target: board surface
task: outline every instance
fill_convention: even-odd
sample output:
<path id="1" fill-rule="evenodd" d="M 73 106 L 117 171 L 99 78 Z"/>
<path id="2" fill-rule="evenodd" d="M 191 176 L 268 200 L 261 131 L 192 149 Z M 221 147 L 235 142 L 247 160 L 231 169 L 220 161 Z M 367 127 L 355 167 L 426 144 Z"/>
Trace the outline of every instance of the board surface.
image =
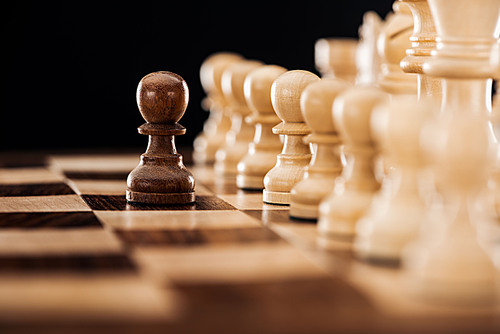
<path id="1" fill-rule="evenodd" d="M 287 206 L 263 204 L 262 193 L 237 190 L 234 179 L 216 178 L 212 168 L 186 164 L 196 178 L 196 204 L 169 206 L 130 205 L 125 200 L 126 176 L 139 162 L 139 152 L 130 154 L 2 155 L 0 159 L 0 332 L 47 328 L 64 332 L 68 329 L 119 331 L 125 330 L 220 333 L 250 332 L 255 333 L 381 332 L 385 333 L 418 332 L 500 332 L 500 312 L 498 307 L 478 308 L 454 308 L 443 305 L 429 305 L 408 294 L 408 281 L 401 268 L 367 264 L 352 257 L 346 243 L 326 244 L 317 237 L 315 224 L 289 219 Z"/>

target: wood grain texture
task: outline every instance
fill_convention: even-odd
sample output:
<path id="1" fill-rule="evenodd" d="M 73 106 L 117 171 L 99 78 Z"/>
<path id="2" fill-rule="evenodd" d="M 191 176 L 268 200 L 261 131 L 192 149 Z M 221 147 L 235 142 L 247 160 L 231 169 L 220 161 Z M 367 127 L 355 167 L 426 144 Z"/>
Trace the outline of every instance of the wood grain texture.
<path id="1" fill-rule="evenodd" d="M 165 206 L 158 205 L 138 204 L 134 205 L 127 202 L 124 196 L 100 195 L 82 195 L 83 199 L 92 210 L 237 210 L 235 208 L 221 199 L 215 196 L 197 196 L 195 203 L 184 204 L 180 204 Z"/>
<path id="2" fill-rule="evenodd" d="M 0 228 L 16 228 L 25 229 L 48 228 L 71 228 L 94 227 L 102 227 L 102 225 L 92 212 L 43 212 L 39 213 L 33 212 L 27 212 L 23 213 L 0 213 Z"/>
<path id="3" fill-rule="evenodd" d="M 30 184 L 8 185 L 0 185 L 0 196 L 33 196 L 56 195 L 64 195 L 75 194 L 73 190 L 65 183 L 43 183 L 41 184 Z"/>
<path id="4" fill-rule="evenodd" d="M 185 129 L 177 123 L 184 114 L 189 98 L 189 93 L 187 85 L 183 78 L 174 73 L 164 71 L 147 74 L 140 82 L 137 89 L 137 103 L 141 114 L 147 123 L 139 127 L 139 134 L 149 135 L 149 141 L 147 151 L 141 157 L 140 164 L 127 176 L 127 184 L 126 197 L 128 202 L 133 203 L 160 204 L 178 204 L 191 203 L 195 201 L 194 189 L 195 183 L 192 175 L 183 164 L 181 155 L 177 153 L 173 136 L 185 133 Z"/>

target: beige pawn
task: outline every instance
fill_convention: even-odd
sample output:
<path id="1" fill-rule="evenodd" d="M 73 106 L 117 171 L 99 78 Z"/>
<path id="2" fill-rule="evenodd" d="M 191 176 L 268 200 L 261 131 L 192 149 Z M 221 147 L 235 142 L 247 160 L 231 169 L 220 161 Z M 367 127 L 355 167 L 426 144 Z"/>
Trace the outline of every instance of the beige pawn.
<path id="1" fill-rule="evenodd" d="M 406 250 L 402 263 L 408 272 L 411 291 L 420 297 L 432 302 L 458 304 L 469 306 L 488 303 L 495 303 L 498 299 L 499 273 L 492 260 L 478 240 L 477 229 L 487 222 L 477 220 L 472 208 L 474 203 L 478 201 L 481 190 L 485 189 L 494 155 L 494 146 L 489 138 L 484 115 L 457 111 L 450 121 L 446 114 L 438 123 L 428 127 L 422 137 L 424 149 L 431 157 L 446 209 L 441 215 L 431 215 L 421 230 L 420 238 Z"/>
<path id="2" fill-rule="evenodd" d="M 276 164 L 265 176 L 264 181 L 263 200 L 265 203 L 286 205 L 290 204 L 290 191 L 297 182 L 301 180 L 305 168 L 311 160 L 311 153 L 309 145 L 303 143 L 304 136 L 310 133 L 310 130 L 304 122 L 300 108 L 300 98 L 301 94 L 308 84 L 321 80 L 311 72 L 299 70 L 293 71 L 289 71 L 279 76 L 273 83 L 271 89 L 271 99 L 274 110 L 282 122 L 273 128 L 273 133 L 284 136 L 284 142 L 282 152 L 278 155 Z"/>
<path id="3" fill-rule="evenodd" d="M 347 157 L 347 163 L 340 178 L 334 190 L 320 205 L 320 217 L 318 221 L 318 232 L 325 237 L 346 237 L 350 239 L 354 237 L 357 221 L 364 215 L 371 204 L 374 194 L 378 191 L 379 186 L 374 173 L 374 160 L 377 152 L 374 143 L 374 139 L 370 129 L 370 120 L 373 109 L 378 105 L 387 101 L 388 96 L 379 89 L 372 87 L 363 87 L 359 86 L 351 89 L 339 95 L 336 99 L 333 106 L 333 116 L 344 145 L 344 153 Z"/>
<path id="4" fill-rule="evenodd" d="M 352 83 L 355 82 L 357 74 L 356 60 L 357 40 L 348 38 L 321 38 L 315 44 L 315 64 L 317 69 L 323 78 L 331 78 L 333 77 L 343 79 Z"/>
<path id="5" fill-rule="evenodd" d="M 243 119 L 251 113 L 244 96 L 244 81 L 247 74 L 255 68 L 262 66 L 262 62 L 250 60 L 245 60 L 229 65 L 222 75 L 221 83 L 223 94 L 229 104 L 228 108 L 231 118 L 231 129 L 227 132 L 224 145 L 216 152 L 216 161 L 214 167 L 215 172 L 220 175 L 231 177 L 236 177 L 237 171 L 237 164 L 248 152 L 249 145 L 254 135 L 254 128 Z"/>
<path id="6" fill-rule="evenodd" d="M 280 121 L 273 109 L 271 99 L 271 85 L 276 78 L 287 71 L 285 68 L 275 65 L 267 65 L 258 68 L 250 72 L 245 79 L 244 86 L 244 90 L 245 98 L 249 107 L 252 111 L 252 115 L 248 116 L 246 120 L 250 124 L 254 124 L 255 128 L 255 133 L 253 141 L 249 146 L 248 152 L 242 160 L 237 165 L 238 174 L 236 180 L 238 188 L 247 189 L 264 189 L 264 177 L 271 168 L 275 165 L 277 156 L 281 151 L 283 144 L 278 135 L 273 134 L 272 127 L 279 123 Z"/>
<path id="7" fill-rule="evenodd" d="M 225 110 L 227 103 L 222 95 L 220 80 L 222 73 L 226 67 L 232 63 L 243 59 L 240 55 L 227 52 L 222 52 L 209 56 L 203 63 L 200 69 L 200 77 L 202 86 L 207 95 L 203 102 L 204 107 L 209 110 L 210 114 L 203 127 L 203 132 L 196 137 L 193 144 L 194 148 L 193 155 L 194 162 L 198 164 L 209 164 L 215 162 L 215 152 L 224 144 L 225 136 L 231 125 L 230 118 L 226 115 Z"/>
<path id="8" fill-rule="evenodd" d="M 404 248 L 417 237 L 420 226 L 427 211 L 426 203 L 420 193 L 425 162 L 422 155 L 419 144 L 421 128 L 432 110 L 432 106 L 425 104 L 418 104 L 412 97 L 397 97 L 391 103 L 377 107 L 373 112 L 371 120 L 371 127 L 377 142 L 381 148 L 383 160 L 391 162 L 391 172 L 384 180 L 381 190 L 374 199 L 366 214 L 358 221 L 354 246 L 356 254 L 360 257 L 370 260 L 386 262 L 399 262 Z"/>
<path id="9" fill-rule="evenodd" d="M 342 165 L 340 149 L 340 142 L 336 127 L 332 117 L 332 105 L 337 95 L 351 86 L 349 82 L 339 79 L 331 78 L 312 83 L 305 88 L 300 99 L 301 111 L 307 125 L 313 133 L 304 138 L 306 142 L 315 146 L 314 153 L 309 166 L 305 170 L 303 179 L 294 186 L 291 191 L 290 216 L 294 218 L 313 220 L 318 219 L 318 208 L 320 203 L 333 189 L 335 185 L 335 180 L 340 174 L 342 170 Z"/>

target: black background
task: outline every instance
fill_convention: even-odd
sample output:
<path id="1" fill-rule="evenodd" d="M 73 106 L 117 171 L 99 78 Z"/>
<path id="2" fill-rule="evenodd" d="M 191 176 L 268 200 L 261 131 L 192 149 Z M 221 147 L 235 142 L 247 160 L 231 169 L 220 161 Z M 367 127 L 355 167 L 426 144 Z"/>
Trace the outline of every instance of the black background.
<path id="1" fill-rule="evenodd" d="M 137 133 L 136 128 L 144 122 L 136 107 L 135 92 L 139 79 L 152 71 L 167 70 L 178 73 L 187 81 L 190 91 L 190 104 L 181 122 L 187 129 L 187 135 L 176 138 L 179 145 L 190 145 L 202 126 L 208 114 L 201 109 L 200 102 L 204 95 L 199 79 L 199 69 L 204 59 L 214 52 L 225 51 L 238 52 L 247 58 L 260 60 L 268 64 L 277 64 L 290 69 L 303 69 L 315 72 L 314 63 L 314 43 L 320 37 L 356 37 L 365 11 L 373 10 L 383 17 L 391 10 L 393 0 L 256 2 L 217 2 L 200 0 L 179 2 L 163 1 L 107 2 L 70 1 L 58 2 L 43 1 L 19 2 L 2 6 L 1 34 L 3 66 L 0 74 L 2 81 L 0 112 L 0 150 L 145 147 L 146 139 Z"/>

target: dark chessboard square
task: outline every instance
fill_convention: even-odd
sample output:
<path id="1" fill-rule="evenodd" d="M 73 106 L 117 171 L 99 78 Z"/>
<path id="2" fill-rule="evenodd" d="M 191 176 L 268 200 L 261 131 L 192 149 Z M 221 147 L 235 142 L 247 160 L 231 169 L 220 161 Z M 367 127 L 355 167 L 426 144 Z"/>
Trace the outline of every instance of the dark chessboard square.
<path id="1" fill-rule="evenodd" d="M 187 204 L 163 205 L 133 204 L 127 203 L 125 196 L 115 195 L 82 195 L 83 199 L 92 210 L 117 210 L 121 211 L 126 210 L 138 211 L 145 210 L 236 210 L 236 208 L 216 196 L 196 196 L 196 200 L 195 203 Z"/>
<path id="2" fill-rule="evenodd" d="M 96 227 L 102 227 L 101 223 L 92 212 L 29 212 L 27 213 L 0 213 L 0 228 L 17 228 L 26 229 L 49 228 L 58 228 L 56 229 L 69 228 Z"/>
<path id="3" fill-rule="evenodd" d="M 215 244 L 234 243 L 265 242 L 263 241 L 273 242 L 282 240 L 277 234 L 267 228 L 259 227 L 253 228 L 218 229 L 200 230 L 118 230 L 114 232 L 124 241 L 129 244 L 146 246 L 149 245 L 176 245 L 180 246 L 189 245 Z"/>
<path id="4" fill-rule="evenodd" d="M 57 272 L 96 273 L 121 272 L 136 272 L 136 265 L 125 255 L 121 254 L 93 254 L 71 255 L 64 255 L 59 255 L 23 256 L 24 255 L 0 256 L 0 272 L 31 273 Z"/>
<path id="5" fill-rule="evenodd" d="M 61 195 L 76 194 L 67 184 L 60 182 L 55 183 L 26 184 L 0 185 L 0 196 L 40 196 Z"/>

